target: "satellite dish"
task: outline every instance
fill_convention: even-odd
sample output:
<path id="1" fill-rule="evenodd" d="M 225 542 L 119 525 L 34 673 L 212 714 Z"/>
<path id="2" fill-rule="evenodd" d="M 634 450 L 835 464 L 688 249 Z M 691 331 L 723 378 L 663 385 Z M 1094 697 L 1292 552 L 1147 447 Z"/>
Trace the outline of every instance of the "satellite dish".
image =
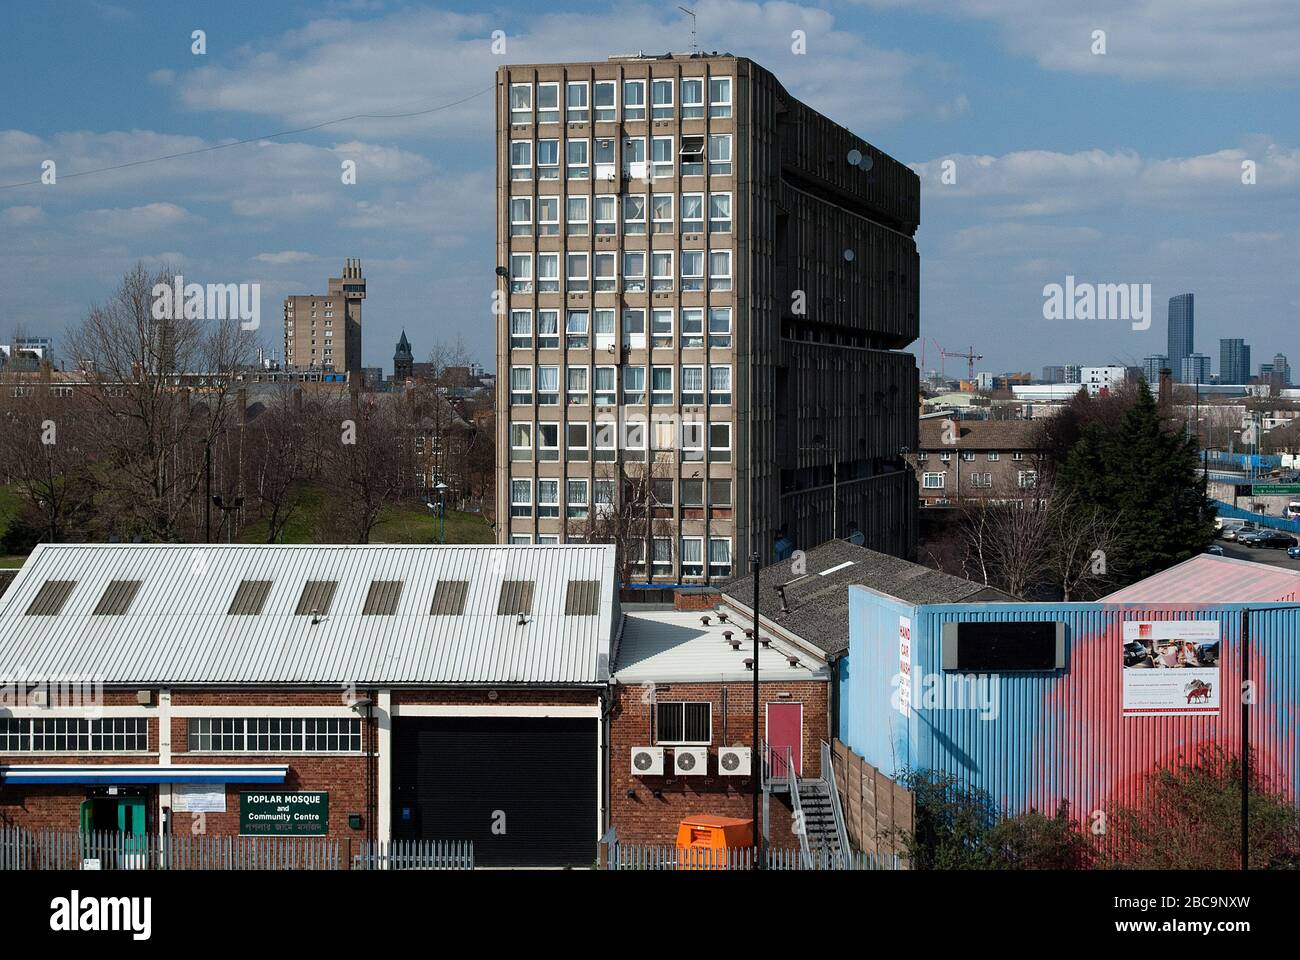
<path id="1" fill-rule="evenodd" d="M 847 160 L 850 165 L 855 166 L 859 166 L 863 159 L 863 156 L 861 152 L 855 148 L 850 150 L 847 155 Z"/>

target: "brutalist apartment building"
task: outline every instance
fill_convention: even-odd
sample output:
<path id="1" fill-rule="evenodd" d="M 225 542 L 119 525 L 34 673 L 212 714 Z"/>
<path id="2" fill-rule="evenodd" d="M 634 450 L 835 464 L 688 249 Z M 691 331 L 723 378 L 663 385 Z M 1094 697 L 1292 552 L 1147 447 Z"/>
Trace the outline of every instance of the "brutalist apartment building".
<path id="1" fill-rule="evenodd" d="M 771 559 L 838 535 L 902 557 L 915 550 L 915 481 L 902 456 L 916 447 L 918 381 L 913 356 L 901 351 L 918 335 L 919 178 L 902 164 L 789 95 L 774 75 L 749 59 L 728 55 L 614 56 L 603 62 L 503 66 L 497 71 L 497 282 L 495 298 L 498 368 L 497 530 L 501 542 L 619 541 L 626 556 L 624 579 L 714 583 L 744 572 L 752 549 Z"/>

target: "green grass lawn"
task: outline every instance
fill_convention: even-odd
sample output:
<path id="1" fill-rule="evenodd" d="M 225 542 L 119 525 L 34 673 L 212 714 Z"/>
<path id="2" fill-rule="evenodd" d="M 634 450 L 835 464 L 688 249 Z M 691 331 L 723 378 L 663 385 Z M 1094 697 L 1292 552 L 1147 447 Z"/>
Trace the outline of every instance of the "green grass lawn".
<path id="1" fill-rule="evenodd" d="M 402 501 L 386 508 L 379 523 L 371 533 L 371 543 L 437 543 L 440 531 L 440 523 L 421 501 Z M 323 511 L 329 509 L 323 492 L 315 487 L 305 490 L 304 503 L 291 518 L 279 540 L 283 543 L 307 543 L 320 542 L 315 533 Z M 493 531 L 482 515 L 448 510 L 445 527 L 447 543 L 494 543 Z M 266 541 L 266 522 L 260 522 L 241 530 L 240 542 L 261 543 Z M 215 530 L 213 540 L 221 539 Z"/>
<path id="2" fill-rule="evenodd" d="M 437 543 L 440 531 L 439 522 L 421 501 L 404 501 L 388 506 L 371 536 L 372 543 Z M 304 502 L 291 517 L 278 542 L 287 543 L 312 543 L 321 541 L 315 533 L 324 511 L 329 509 L 326 496 L 320 488 L 310 487 L 304 491 Z M 446 543 L 494 543 L 493 532 L 483 515 L 448 510 L 445 531 Z M 19 494 L 10 487 L 0 485 L 0 537 L 4 533 L 10 518 L 21 502 Z M 238 540 L 245 543 L 266 543 L 267 524 L 261 521 L 241 530 Z M 221 512 L 213 508 L 213 541 L 224 542 Z M 0 555 L 0 568 L 21 567 L 26 557 Z"/>

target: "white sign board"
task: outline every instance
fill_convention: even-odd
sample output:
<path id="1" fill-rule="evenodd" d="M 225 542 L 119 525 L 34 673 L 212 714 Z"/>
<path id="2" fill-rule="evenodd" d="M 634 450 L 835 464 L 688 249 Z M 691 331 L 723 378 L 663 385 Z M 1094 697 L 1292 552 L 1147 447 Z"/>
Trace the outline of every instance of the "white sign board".
<path id="1" fill-rule="evenodd" d="M 1181 620 L 1177 621 L 1127 621 L 1123 623 L 1122 666 L 1122 711 L 1124 716 L 1217 715 L 1220 708 L 1220 674 L 1221 626 L 1218 620 Z"/>
<path id="2" fill-rule="evenodd" d="M 899 674 L 897 703 L 899 712 L 906 717 L 910 712 L 912 700 L 912 675 L 911 632 L 912 626 L 910 618 L 899 616 L 898 646 L 899 656 Z"/>
<path id="3" fill-rule="evenodd" d="M 203 813 L 226 813 L 226 797 L 224 785 L 196 784 L 174 784 L 172 788 L 172 809 L 176 812 Z"/>

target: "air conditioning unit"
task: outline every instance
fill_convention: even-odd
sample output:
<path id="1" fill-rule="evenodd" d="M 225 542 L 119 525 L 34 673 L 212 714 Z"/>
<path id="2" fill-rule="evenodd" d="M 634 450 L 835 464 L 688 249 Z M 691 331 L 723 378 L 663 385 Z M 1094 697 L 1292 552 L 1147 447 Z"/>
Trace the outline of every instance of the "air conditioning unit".
<path id="1" fill-rule="evenodd" d="M 718 767 L 720 775 L 741 776 L 748 776 L 751 772 L 751 749 L 747 747 L 725 747 L 718 750 Z"/>
<path id="2" fill-rule="evenodd" d="M 679 775 L 708 775 L 708 750 L 704 748 L 686 748 L 680 747 L 674 749 L 674 772 Z"/>
<path id="3" fill-rule="evenodd" d="M 664 772 L 664 749 L 660 747 L 647 746 L 645 747 L 633 747 L 631 753 L 631 772 L 633 776 L 662 776 Z"/>

